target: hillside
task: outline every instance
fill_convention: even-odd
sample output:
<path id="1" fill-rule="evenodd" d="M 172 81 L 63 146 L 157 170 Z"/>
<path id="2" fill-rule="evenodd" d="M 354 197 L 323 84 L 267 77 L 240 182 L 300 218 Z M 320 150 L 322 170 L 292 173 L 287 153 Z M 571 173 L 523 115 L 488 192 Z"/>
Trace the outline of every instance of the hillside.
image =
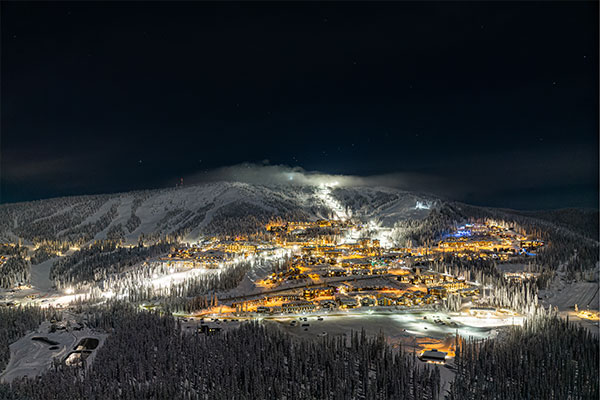
<path id="1" fill-rule="evenodd" d="M 78 196 L 0 205 L 0 237 L 5 240 L 15 241 L 22 238 L 26 243 L 49 241 L 64 241 L 81 244 L 94 240 L 109 238 L 123 238 L 130 242 L 136 242 L 140 236 L 158 237 L 168 235 L 183 237 L 193 240 L 203 234 L 231 233 L 256 230 L 268 220 L 278 217 L 291 220 L 311 220 L 336 216 L 342 217 L 350 215 L 355 218 L 366 220 L 376 219 L 388 227 L 402 219 L 421 219 L 429 215 L 429 209 L 437 201 L 432 198 L 394 189 L 384 188 L 335 188 L 324 186 L 277 185 L 269 186 L 242 183 L 219 182 L 184 187 L 103 195 Z"/>

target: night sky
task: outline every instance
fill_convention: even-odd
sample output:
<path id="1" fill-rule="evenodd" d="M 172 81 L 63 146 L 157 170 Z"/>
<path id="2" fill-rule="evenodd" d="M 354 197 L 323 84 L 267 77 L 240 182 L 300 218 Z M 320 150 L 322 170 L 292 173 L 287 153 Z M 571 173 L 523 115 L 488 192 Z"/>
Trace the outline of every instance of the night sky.
<path id="1" fill-rule="evenodd" d="M 174 186 L 180 177 L 202 176 L 205 170 L 247 162 L 301 167 L 308 171 L 365 176 L 405 172 L 435 179 L 440 185 L 426 190 L 474 204 L 530 209 L 598 206 L 598 3 L 529 2 L 407 3 L 189 3 L 46 3 L 2 2 L 1 114 L 1 203 L 60 196 Z"/>

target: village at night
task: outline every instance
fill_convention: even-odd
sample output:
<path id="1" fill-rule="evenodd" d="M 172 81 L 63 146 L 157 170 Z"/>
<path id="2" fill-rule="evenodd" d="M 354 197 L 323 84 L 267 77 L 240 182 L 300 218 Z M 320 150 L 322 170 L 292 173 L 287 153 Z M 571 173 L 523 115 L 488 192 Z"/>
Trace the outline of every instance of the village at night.
<path id="1" fill-rule="evenodd" d="M 591 400 L 600 397 L 600 249 L 598 199 L 598 2 L 143 2 L 5 2 L 0 2 L 2 55 L 0 170 L 0 400 L 74 399 L 371 400 Z"/>
<path id="2" fill-rule="evenodd" d="M 380 337 L 391 355 L 399 352 L 428 383 L 424 391 L 434 398 L 459 390 L 460 379 L 481 373 L 466 366 L 484 362 L 477 354 L 496 340 L 510 347 L 512 336 L 542 329 L 551 341 L 557 331 L 567 330 L 594 344 L 592 333 L 598 329 L 598 285 L 594 280 L 594 265 L 598 243 L 579 234 L 539 219 L 436 200 L 390 189 L 345 188 L 335 184 L 266 187 L 222 183 L 113 195 L 44 201 L 29 204 L 27 216 L 16 216 L 17 224 L 6 228 L 23 238 L 16 243 L 3 243 L 3 285 L 0 311 L 9 315 L 26 312 L 29 333 L 10 345 L 2 378 L 6 384 L 49 374 L 56 362 L 75 368 L 92 369 L 111 339 L 111 321 L 116 307 L 129 318 L 171 322 L 170 332 L 183 342 L 203 340 L 203 346 L 250 328 L 266 338 L 281 335 L 291 342 L 314 341 L 325 347 L 362 335 L 364 349 L 373 345 L 367 337 Z M 248 196 L 260 196 L 261 208 L 280 207 L 294 211 L 275 217 L 246 213 L 243 205 Z M 199 210 L 181 209 L 166 211 L 165 203 L 176 199 L 183 208 L 204 196 L 212 206 Z M 82 223 L 56 234 L 57 222 L 78 218 Z M 572 246 L 571 255 L 559 269 L 552 269 L 552 262 Z M 133 334 L 142 329 L 129 327 L 122 334 Z M 595 359 L 590 357 L 587 372 L 592 372 Z M 293 202 L 295 207 L 283 207 L 282 201 Z M 202 235 L 198 226 L 214 232 Z M 283 200 L 288 192 L 296 193 L 292 199 Z M 314 211 L 313 218 L 300 218 Z M 592 391 L 579 393 L 583 399 Z"/>

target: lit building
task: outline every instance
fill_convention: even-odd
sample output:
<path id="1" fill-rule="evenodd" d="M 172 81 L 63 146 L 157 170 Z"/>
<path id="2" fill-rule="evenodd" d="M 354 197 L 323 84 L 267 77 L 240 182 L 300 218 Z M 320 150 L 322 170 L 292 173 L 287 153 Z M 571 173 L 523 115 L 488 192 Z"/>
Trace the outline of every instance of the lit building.
<path id="1" fill-rule="evenodd" d="M 422 353 L 420 357 L 421 360 L 425 362 L 439 364 L 444 364 L 447 353 L 438 351 L 437 349 L 433 349 L 431 350 L 427 350 Z"/>

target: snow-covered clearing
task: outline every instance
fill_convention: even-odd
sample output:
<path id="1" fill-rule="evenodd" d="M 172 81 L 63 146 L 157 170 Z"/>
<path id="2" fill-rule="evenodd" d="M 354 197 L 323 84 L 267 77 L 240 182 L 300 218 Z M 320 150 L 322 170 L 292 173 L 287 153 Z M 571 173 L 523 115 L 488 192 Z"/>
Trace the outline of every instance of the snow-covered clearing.
<path id="1" fill-rule="evenodd" d="M 50 322 L 43 322 L 37 330 L 28 334 L 16 342 L 10 345 L 11 357 L 9 363 L 4 371 L 0 376 L 0 382 L 9 383 L 16 378 L 31 377 L 42 374 L 50 368 L 54 359 L 63 362 L 74 349 L 82 339 L 87 338 L 97 339 L 99 344 L 86 359 L 86 365 L 90 365 L 95 357 L 95 353 L 103 344 L 108 335 L 103 333 L 96 332 L 86 328 L 81 330 L 60 330 L 50 333 Z"/>
<path id="2" fill-rule="evenodd" d="M 53 264 L 59 257 L 55 257 L 47 260 L 39 264 L 31 266 L 31 277 L 30 282 L 31 286 L 38 290 L 47 292 L 52 289 L 53 283 L 49 277 L 51 268 Z"/>
<path id="3" fill-rule="evenodd" d="M 581 310 L 587 308 L 599 310 L 599 282 L 590 282 L 580 281 L 571 283 L 567 283 L 557 278 L 548 290 L 540 290 L 539 295 L 543 301 L 557 307 L 561 311 L 573 310 L 576 303 Z"/>
<path id="4" fill-rule="evenodd" d="M 495 336 L 498 328 L 513 324 L 512 318 L 478 318 L 440 312 L 412 312 L 402 313 L 389 309 L 389 311 L 369 312 L 343 312 L 315 314 L 309 314 L 302 316 L 307 318 L 310 325 L 306 331 L 299 323 L 294 326 L 290 324 L 292 320 L 297 320 L 299 316 L 285 317 L 278 317 L 264 320 L 276 323 L 287 332 L 300 337 L 316 338 L 326 332 L 331 335 L 348 334 L 352 331 L 360 331 L 365 328 L 366 333 L 373 335 L 383 332 L 391 343 L 399 343 L 405 346 L 421 349 L 428 345 L 427 339 L 434 339 L 431 344 L 446 340 L 457 334 L 465 338 L 486 338 Z M 522 324 L 522 318 L 515 317 L 515 324 Z M 323 318 L 322 322 L 318 320 L 319 316 Z"/>

